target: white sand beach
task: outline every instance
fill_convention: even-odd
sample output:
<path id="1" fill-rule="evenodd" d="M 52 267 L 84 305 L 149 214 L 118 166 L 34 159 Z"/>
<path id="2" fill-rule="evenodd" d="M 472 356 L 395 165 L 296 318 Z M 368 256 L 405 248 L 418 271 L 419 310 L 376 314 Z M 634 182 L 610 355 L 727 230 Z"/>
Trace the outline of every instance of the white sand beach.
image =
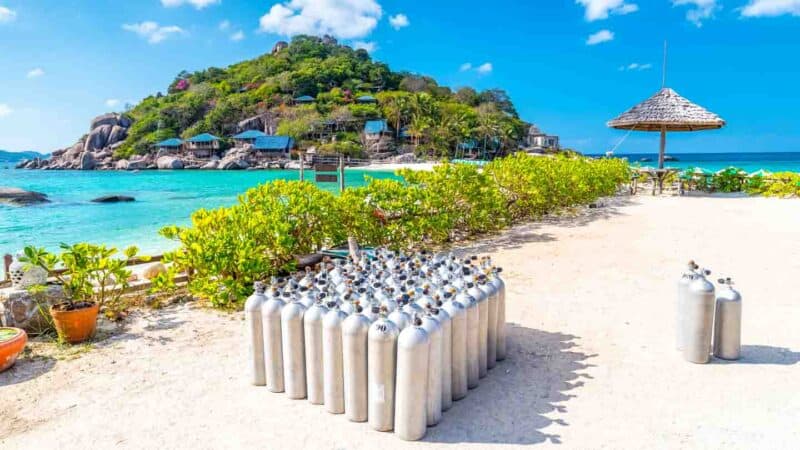
<path id="1" fill-rule="evenodd" d="M 14 369 L 0 375 L 0 448 L 7 449 L 220 449 L 231 448 L 312 449 L 469 448 L 522 447 L 576 449 L 708 448 L 743 449 L 791 449 L 800 442 L 800 296 L 792 285 L 800 270 L 800 201 L 759 198 L 712 198 L 639 197 L 616 199 L 578 216 L 522 226 L 469 246 L 464 252 L 488 253 L 506 269 L 509 354 L 465 399 L 457 402 L 421 442 L 410 443 L 325 412 L 324 408 L 247 385 L 242 316 L 203 310 L 191 304 L 142 313 L 120 334 L 71 360 L 24 357 Z M 732 276 L 744 296 L 743 359 L 697 366 L 683 361 L 674 347 L 675 282 L 690 257 L 714 271 L 713 276 Z"/>

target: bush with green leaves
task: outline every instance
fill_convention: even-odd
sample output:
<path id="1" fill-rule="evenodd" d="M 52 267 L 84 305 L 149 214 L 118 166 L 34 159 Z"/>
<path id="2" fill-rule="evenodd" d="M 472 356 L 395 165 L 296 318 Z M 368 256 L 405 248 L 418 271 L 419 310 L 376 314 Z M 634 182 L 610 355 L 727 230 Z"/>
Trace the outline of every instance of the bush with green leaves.
<path id="1" fill-rule="evenodd" d="M 338 197 L 308 182 L 277 181 L 250 189 L 234 206 L 212 210 L 200 210 L 194 213 L 190 227 L 165 227 L 160 233 L 179 242 L 180 248 L 164 257 L 190 275 L 188 289 L 193 294 L 209 300 L 213 306 L 237 309 L 251 292 L 253 282 L 295 269 L 296 256 L 311 253 L 346 242 L 348 236 L 353 236 L 364 246 L 384 245 L 393 248 L 411 248 L 429 245 L 442 245 L 464 238 L 503 229 L 518 221 L 556 212 L 564 208 L 592 202 L 602 196 L 614 195 L 619 185 L 628 181 L 628 167 L 623 161 L 612 159 L 534 157 L 522 154 L 493 162 L 484 169 L 464 164 L 443 164 L 428 172 L 400 171 L 401 179 L 371 179 L 366 186 L 346 189 Z"/>
<path id="2" fill-rule="evenodd" d="M 745 190 L 750 194 L 784 198 L 795 197 L 800 197 L 800 173 L 790 172 L 780 172 L 765 176 L 756 176 L 750 178 Z"/>

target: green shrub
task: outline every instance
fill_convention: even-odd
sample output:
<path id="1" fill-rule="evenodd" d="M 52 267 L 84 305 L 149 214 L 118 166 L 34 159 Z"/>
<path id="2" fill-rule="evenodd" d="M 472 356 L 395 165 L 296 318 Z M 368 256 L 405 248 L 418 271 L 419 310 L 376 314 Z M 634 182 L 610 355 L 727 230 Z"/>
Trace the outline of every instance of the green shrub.
<path id="1" fill-rule="evenodd" d="M 743 190 L 745 181 L 745 174 L 741 169 L 733 167 L 729 167 L 713 175 L 711 180 L 711 184 L 715 191 L 728 193 L 733 192 L 740 192 Z"/>
<path id="2" fill-rule="evenodd" d="M 770 197 L 796 197 L 800 196 L 800 173 L 790 172 L 780 172 L 764 177 L 758 176 L 750 178 L 746 189 L 748 193 Z"/>

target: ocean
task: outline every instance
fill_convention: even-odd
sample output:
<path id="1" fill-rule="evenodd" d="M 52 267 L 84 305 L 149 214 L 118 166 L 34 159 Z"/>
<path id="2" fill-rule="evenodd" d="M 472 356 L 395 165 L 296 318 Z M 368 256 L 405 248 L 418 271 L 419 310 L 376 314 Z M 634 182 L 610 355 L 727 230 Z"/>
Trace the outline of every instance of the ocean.
<path id="1" fill-rule="evenodd" d="M 795 172 L 800 172 L 800 152 L 771 152 L 769 153 L 713 153 L 671 154 L 678 160 L 665 162 L 665 167 L 681 168 L 698 167 L 712 171 L 717 171 L 733 165 L 750 173 L 763 169 L 770 172 L 790 171 Z M 631 164 L 637 164 L 641 166 L 656 166 L 658 162 L 658 153 L 648 153 L 646 154 L 616 154 L 615 157 L 627 158 Z M 643 158 L 650 161 L 642 161 Z"/>
<path id="2" fill-rule="evenodd" d="M 130 245 L 138 246 L 142 254 L 154 254 L 175 247 L 175 243 L 158 236 L 158 230 L 165 225 L 188 225 L 192 211 L 202 208 L 215 208 L 235 204 L 238 196 L 251 187 L 276 179 L 298 179 L 300 172 L 293 170 L 236 171 L 147 171 L 135 172 L 87 171 L 48 171 L 0 169 L 0 185 L 47 193 L 52 203 L 25 207 L 0 206 L 0 254 L 14 254 L 28 244 L 57 250 L 60 243 L 92 242 L 116 246 L 120 249 Z M 347 169 L 345 178 L 347 187 L 365 185 L 367 177 L 380 178 L 396 177 L 393 173 Z M 136 198 L 134 202 L 110 204 L 91 203 L 91 199 L 110 194 L 128 195 Z M 319 183 L 320 187 L 335 192 L 338 188 L 337 183 Z M 308 178 L 314 173 L 306 172 Z"/>

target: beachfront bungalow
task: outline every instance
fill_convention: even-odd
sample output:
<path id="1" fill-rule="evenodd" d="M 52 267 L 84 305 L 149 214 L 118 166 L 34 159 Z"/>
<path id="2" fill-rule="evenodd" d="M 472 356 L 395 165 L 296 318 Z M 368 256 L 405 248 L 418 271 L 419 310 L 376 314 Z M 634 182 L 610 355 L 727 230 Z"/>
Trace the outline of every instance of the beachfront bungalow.
<path id="1" fill-rule="evenodd" d="M 209 133 L 202 133 L 186 140 L 187 150 L 194 158 L 203 159 L 209 158 L 220 150 L 221 146 L 220 138 L 217 137 Z"/>
<path id="2" fill-rule="evenodd" d="M 479 146 L 477 140 L 473 139 L 468 139 L 468 140 L 461 142 L 457 144 L 456 153 L 456 157 L 465 157 L 469 155 L 472 156 L 476 155 Z"/>
<path id="3" fill-rule="evenodd" d="M 267 134 L 261 131 L 257 130 L 247 130 L 232 136 L 236 147 L 243 147 L 247 144 L 253 144 L 256 139 L 267 136 Z"/>
<path id="4" fill-rule="evenodd" d="M 289 159 L 291 150 L 295 147 L 295 140 L 289 136 L 265 136 L 254 139 L 251 149 L 253 159 L 259 161 L 281 159 Z"/>
<path id="5" fill-rule="evenodd" d="M 385 118 L 380 120 L 370 120 L 366 121 L 364 128 L 364 134 L 369 138 L 378 138 L 382 135 L 387 134 L 391 134 L 391 131 Z"/>
<path id="6" fill-rule="evenodd" d="M 311 104 L 315 101 L 314 97 L 307 95 L 304 95 L 294 98 L 294 103 L 297 104 Z"/>
<path id="7" fill-rule="evenodd" d="M 372 104 L 377 103 L 377 99 L 374 97 L 370 95 L 363 95 L 356 98 L 356 102 L 360 104 Z"/>
<path id="8" fill-rule="evenodd" d="M 540 130 L 536 125 L 532 124 L 529 128 L 528 134 L 526 138 L 526 144 L 530 151 L 538 152 L 542 152 L 546 150 L 560 150 L 559 136 L 553 135 L 548 135 Z"/>
<path id="9" fill-rule="evenodd" d="M 183 145 L 184 141 L 178 138 L 171 138 L 159 142 L 153 145 L 157 153 L 164 154 L 174 154 L 179 153 Z"/>

